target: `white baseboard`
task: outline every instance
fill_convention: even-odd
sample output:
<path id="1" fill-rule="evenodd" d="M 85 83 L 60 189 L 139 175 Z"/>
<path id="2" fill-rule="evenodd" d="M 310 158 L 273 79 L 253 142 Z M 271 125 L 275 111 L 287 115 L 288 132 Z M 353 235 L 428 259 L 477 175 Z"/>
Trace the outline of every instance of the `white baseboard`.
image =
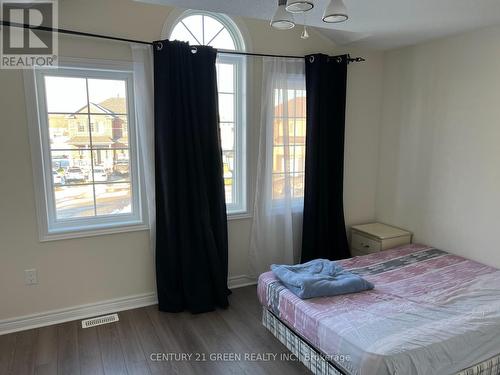
<path id="1" fill-rule="evenodd" d="M 230 289 L 234 289 L 246 286 L 254 285 L 258 283 L 257 282 L 256 279 L 247 275 L 240 275 L 236 276 L 233 276 L 228 278 L 228 288 Z"/>
<path id="2" fill-rule="evenodd" d="M 137 308 L 157 304 L 156 292 L 137 295 L 113 299 L 90 304 L 81 305 L 62 309 L 48 311 L 41 313 L 0 320 L 0 335 L 35 328 L 76 320 Z"/>
<path id="3" fill-rule="evenodd" d="M 155 292 L 113 299 L 90 304 L 81 305 L 34 314 L 0 320 L 0 335 L 30 329 L 57 324 L 69 321 L 82 319 L 147 306 L 157 304 L 157 297 Z M 228 285 L 229 289 L 233 289 L 256 284 L 256 279 L 247 275 L 228 277 Z"/>

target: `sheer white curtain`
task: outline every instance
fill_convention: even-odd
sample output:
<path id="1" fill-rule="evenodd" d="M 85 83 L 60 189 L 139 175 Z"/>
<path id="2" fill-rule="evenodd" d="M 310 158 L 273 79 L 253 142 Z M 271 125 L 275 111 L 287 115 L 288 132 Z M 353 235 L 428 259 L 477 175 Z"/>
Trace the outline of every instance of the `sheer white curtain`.
<path id="1" fill-rule="evenodd" d="M 293 264 L 299 260 L 301 242 L 303 199 L 300 193 L 300 187 L 296 186 L 297 179 L 303 178 L 296 167 L 301 162 L 296 159 L 295 146 L 295 121 L 298 113 L 297 104 L 302 107 L 300 115 L 305 117 L 305 67 L 303 59 L 263 58 L 263 77 L 259 152 L 253 220 L 249 254 L 251 270 L 254 276 L 267 271 L 272 263 Z M 299 104 L 297 91 L 302 93 Z M 302 123 L 305 129 L 305 118 Z"/>
<path id="2" fill-rule="evenodd" d="M 154 105 L 153 62 L 153 54 L 152 47 L 148 45 L 131 44 L 133 63 L 133 68 L 137 131 L 138 137 L 139 162 L 141 181 L 141 185 L 144 190 L 143 199 L 142 203 L 147 206 L 148 218 L 150 229 L 150 248 L 154 255 L 156 239 L 155 206 L 155 172 L 154 149 Z"/>

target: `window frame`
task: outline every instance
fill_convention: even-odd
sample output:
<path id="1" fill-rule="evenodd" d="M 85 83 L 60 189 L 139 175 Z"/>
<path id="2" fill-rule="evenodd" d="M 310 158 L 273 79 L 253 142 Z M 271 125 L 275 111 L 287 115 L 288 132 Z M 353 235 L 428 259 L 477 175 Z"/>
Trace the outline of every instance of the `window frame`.
<path id="1" fill-rule="evenodd" d="M 235 146 L 234 151 L 235 163 L 238 168 L 235 167 L 235 172 L 236 178 L 233 177 L 233 188 L 237 191 L 232 195 L 236 202 L 230 203 L 226 203 L 226 212 L 229 219 L 235 219 L 246 218 L 250 216 L 248 198 L 248 170 L 247 165 L 248 161 L 247 154 L 247 99 L 246 88 L 247 74 L 247 61 L 245 55 L 224 54 L 225 49 L 218 49 L 217 63 L 229 63 L 235 65 L 235 105 L 234 109 L 235 116 L 234 120 L 235 128 Z M 218 21 L 224 26 L 231 36 L 235 45 L 234 51 L 245 51 L 245 41 L 238 25 L 228 16 L 224 14 L 206 11 L 188 9 L 183 11 L 164 25 L 163 37 L 169 39 L 176 26 L 185 18 L 196 15 L 210 17 Z"/>
<path id="2" fill-rule="evenodd" d="M 148 229 L 145 199 L 138 156 L 138 145 L 133 80 L 133 67 L 131 63 L 115 61 L 84 59 L 60 59 L 59 68 L 35 68 L 24 71 L 24 78 L 34 181 L 35 197 L 39 236 L 40 241 L 45 241 L 83 237 Z M 44 76 L 53 76 L 78 77 L 109 79 L 118 79 L 126 81 L 128 127 L 131 198 L 132 212 L 128 214 L 102 215 L 86 218 L 64 219 L 57 219 L 55 201 L 50 152 L 50 140 Z"/>
<path id="3" fill-rule="evenodd" d="M 233 179 L 233 183 L 236 182 L 233 186 L 234 190 L 233 198 L 235 201 L 231 203 L 226 203 L 226 210 L 228 215 L 241 215 L 247 213 L 247 153 L 246 145 L 247 141 L 246 116 L 246 94 L 245 96 L 246 88 L 246 61 L 244 56 L 225 54 L 221 52 L 218 54 L 217 63 L 234 65 L 234 70 L 235 74 L 234 81 L 235 85 L 234 90 L 235 99 L 234 108 L 234 149 L 235 167 Z"/>
<path id="4" fill-rule="evenodd" d="M 246 47 L 245 42 L 240 29 L 236 23 L 228 16 L 224 14 L 220 13 L 213 12 L 200 10 L 189 9 L 181 12 L 178 16 L 174 18 L 170 25 L 164 25 L 168 28 L 164 30 L 165 38 L 169 39 L 177 24 L 187 17 L 196 15 L 205 16 L 213 18 L 219 22 L 227 29 L 233 40 L 235 44 L 235 51 L 245 51 Z M 221 51 L 225 51 L 225 49 L 218 49 Z"/>

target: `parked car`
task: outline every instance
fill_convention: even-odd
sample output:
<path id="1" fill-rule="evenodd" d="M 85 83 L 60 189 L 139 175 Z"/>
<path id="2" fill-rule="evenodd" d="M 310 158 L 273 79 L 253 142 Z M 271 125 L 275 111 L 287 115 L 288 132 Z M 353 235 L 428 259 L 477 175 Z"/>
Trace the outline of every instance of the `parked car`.
<path id="1" fill-rule="evenodd" d="M 76 159 L 72 161 L 72 168 L 80 168 L 84 176 L 85 180 L 87 180 L 91 179 L 92 175 L 92 165 L 90 160 L 83 159 Z"/>
<path id="2" fill-rule="evenodd" d="M 54 170 L 52 174 L 53 178 L 53 181 L 54 185 L 63 185 L 65 181 L 64 180 L 64 176 L 60 174 L 56 171 Z"/>
<path id="3" fill-rule="evenodd" d="M 84 173 L 81 168 L 77 167 L 71 167 L 66 170 L 65 178 L 66 182 L 70 183 L 71 182 L 84 182 L 86 178 Z"/>
<path id="4" fill-rule="evenodd" d="M 114 166 L 114 173 L 124 176 L 128 175 L 129 173 L 129 161 L 126 159 L 120 159 L 118 160 L 117 160 Z"/>
<path id="5" fill-rule="evenodd" d="M 93 173 L 94 181 L 97 182 L 104 182 L 108 181 L 108 174 L 104 167 L 97 166 L 95 167 L 94 168 Z"/>

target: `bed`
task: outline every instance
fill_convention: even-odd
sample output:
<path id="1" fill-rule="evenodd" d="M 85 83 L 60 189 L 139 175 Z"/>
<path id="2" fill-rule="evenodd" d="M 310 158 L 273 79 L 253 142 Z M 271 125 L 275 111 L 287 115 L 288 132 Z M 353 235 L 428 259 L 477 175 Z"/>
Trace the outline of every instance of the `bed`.
<path id="1" fill-rule="evenodd" d="M 260 275 L 258 285 L 258 295 L 263 308 L 263 324 L 315 374 L 377 375 L 400 374 L 404 375 L 439 374 L 481 375 L 500 374 L 500 270 L 430 247 L 413 244 L 365 256 L 339 261 L 344 267 L 374 283 L 375 290 L 340 296 L 301 300 L 288 290 L 269 272 Z"/>

